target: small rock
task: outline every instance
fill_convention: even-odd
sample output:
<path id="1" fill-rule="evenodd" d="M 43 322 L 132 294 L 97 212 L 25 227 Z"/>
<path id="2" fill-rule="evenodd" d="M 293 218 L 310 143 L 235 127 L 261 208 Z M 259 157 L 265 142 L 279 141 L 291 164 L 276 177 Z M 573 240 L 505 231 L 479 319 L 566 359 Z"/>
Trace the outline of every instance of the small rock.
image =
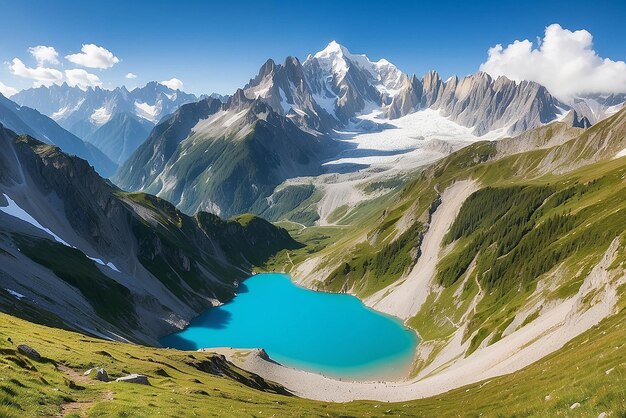
<path id="1" fill-rule="evenodd" d="M 109 377 L 108 374 L 105 369 L 101 368 L 98 368 L 96 372 L 96 374 L 95 379 L 100 381 L 107 382 L 109 381 Z"/>
<path id="2" fill-rule="evenodd" d="M 550 395 L 546 395 L 544 399 L 545 401 L 549 401 L 552 400 L 552 396 Z"/>
<path id="3" fill-rule="evenodd" d="M 36 361 L 41 361 L 41 356 L 36 350 L 29 346 L 24 344 L 20 344 L 22 345 L 18 345 L 17 350 L 22 354 Z"/>
<path id="4" fill-rule="evenodd" d="M 578 402 L 575 403 L 570 406 L 571 411 L 572 410 L 575 409 L 581 406 L 582 405 Z"/>
<path id="5" fill-rule="evenodd" d="M 105 382 L 109 381 L 108 373 L 102 368 L 91 368 L 84 373 L 85 376 L 91 376 L 93 379 Z"/>
<path id="6" fill-rule="evenodd" d="M 139 374 L 130 374 L 130 375 L 122 377 L 116 379 L 116 382 L 122 382 L 140 384 L 149 385 L 149 382 L 147 376 Z"/>
<path id="7" fill-rule="evenodd" d="M 604 418 L 608 417 L 608 414 L 605 412 L 603 412 L 599 414 L 598 418 Z"/>
<path id="8" fill-rule="evenodd" d="M 614 369 L 615 368 L 611 368 L 605 371 L 606 376 L 607 375 L 609 375 Z"/>

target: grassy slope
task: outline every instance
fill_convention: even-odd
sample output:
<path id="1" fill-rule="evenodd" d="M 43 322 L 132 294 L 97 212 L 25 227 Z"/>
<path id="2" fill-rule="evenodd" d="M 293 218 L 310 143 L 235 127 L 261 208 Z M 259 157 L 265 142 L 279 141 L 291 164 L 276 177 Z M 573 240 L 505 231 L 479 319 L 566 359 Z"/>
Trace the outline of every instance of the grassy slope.
<path id="1" fill-rule="evenodd" d="M 252 382 L 270 392 L 255 390 L 228 377 L 221 377 L 202 371 L 202 365 L 210 362 L 214 354 L 151 348 L 92 339 L 75 333 L 35 325 L 0 313 L 0 416 L 12 417 L 53 415 L 69 408 L 79 408 L 76 415 L 133 417 L 172 416 L 226 416 L 230 417 L 297 416 L 329 416 L 333 417 L 362 416 L 504 416 L 513 417 L 536 416 L 595 416 L 606 411 L 613 417 L 626 416 L 626 367 L 623 356 L 626 345 L 626 312 L 623 302 L 620 313 L 567 344 L 563 349 L 516 373 L 465 387 L 432 398 L 399 403 L 360 401 L 343 404 L 334 404 L 312 401 L 273 393 L 281 388 L 259 380 Z M 102 365 L 114 378 L 132 371 L 149 375 L 151 386 L 98 382 L 81 377 L 83 370 Z M 24 342 L 39 350 L 46 361 L 35 362 L 17 353 L 15 347 Z M 254 380 L 253 375 L 229 365 L 223 372 L 241 380 Z M 578 401 L 582 407 L 572 411 L 568 407 Z M 9 336 L 15 344 L 6 342 Z"/>
<path id="2" fill-rule="evenodd" d="M 124 345 L 89 339 L 72 333 L 41 327 L 5 316 L 0 317 L 0 367 L 2 371 L 0 386 L 0 412 L 11 416 L 46 415 L 57 412 L 63 403 L 84 400 L 89 415 L 147 416 L 162 415 L 287 416 L 506 416 L 595 416 L 606 411 L 612 416 L 626 416 L 626 370 L 623 353 L 626 348 L 626 305 L 622 298 L 619 313 L 570 342 L 561 350 L 516 373 L 452 391 L 433 398 L 395 404 L 383 404 L 376 402 L 355 402 L 344 404 L 328 404 L 256 391 L 227 379 L 208 375 L 188 365 L 190 357 L 209 359 L 211 354 L 190 353 Z M 322 256 L 336 265 L 360 258 L 362 254 L 350 252 L 366 237 L 377 250 L 399 239 L 398 223 L 409 212 L 414 215 L 408 227 L 415 224 L 436 198 L 435 184 L 440 191 L 454 179 L 472 177 L 495 187 L 552 185 L 556 193 L 578 184 L 586 184 L 594 180 L 605 182 L 603 187 L 577 200 L 566 200 L 553 207 L 546 206 L 536 216 L 535 226 L 555 213 L 585 207 L 585 219 L 595 222 L 579 224 L 584 228 L 620 224 L 625 159 L 593 164 L 559 177 L 540 170 L 545 160 L 575 147 L 572 143 L 553 151 L 540 150 L 485 163 L 496 154 L 493 145 L 480 142 L 445 159 L 403 190 L 365 204 L 351 213 L 353 228 L 303 228 L 292 223 L 291 230 L 298 231 L 297 240 L 311 244 L 304 248 L 279 254 L 267 268 L 297 264 L 312 256 Z M 153 387 L 139 387 L 119 384 L 81 383 L 87 389 L 77 390 L 64 384 L 64 373 L 55 370 L 52 364 L 32 364 L 37 370 L 20 367 L 27 364 L 6 341 L 8 335 L 17 343 L 28 342 L 49 358 L 79 371 L 104 364 L 112 375 L 119 376 L 123 371 L 145 373 L 151 376 Z M 452 294 L 461 281 L 457 280 L 443 292 L 437 301 L 426 301 L 431 310 L 450 305 Z M 434 339 L 446 337 L 445 327 L 423 328 L 428 321 L 425 317 L 418 327 Z M 590 266 L 595 256 L 579 254 L 569 258 L 572 268 L 579 262 Z M 367 289 L 369 280 L 366 275 L 354 280 L 358 289 Z M 470 242 L 471 234 L 460 238 L 454 251 L 459 251 Z M 463 291 L 469 299 L 477 292 L 470 280 Z M 503 322 L 488 315 L 482 318 L 495 326 Z M 575 402 L 580 402 L 582 407 L 572 410 L 568 407 Z M 487 298 L 483 307 L 487 310 L 494 301 Z M 113 355 L 113 359 L 96 353 L 102 350 Z M 623 251 L 617 262 L 622 264 L 625 260 Z M 389 201 L 398 202 L 391 208 L 386 208 Z M 593 131 L 580 140 L 588 140 Z M 529 173 L 538 173 L 529 181 Z"/>

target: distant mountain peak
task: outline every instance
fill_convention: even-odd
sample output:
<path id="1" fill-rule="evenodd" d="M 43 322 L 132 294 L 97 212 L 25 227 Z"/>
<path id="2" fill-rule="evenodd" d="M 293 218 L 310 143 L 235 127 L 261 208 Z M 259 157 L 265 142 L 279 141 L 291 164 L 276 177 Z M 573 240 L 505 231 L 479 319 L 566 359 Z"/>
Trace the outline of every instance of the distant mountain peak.
<path id="1" fill-rule="evenodd" d="M 318 58 L 328 57 L 327 56 L 340 54 L 343 55 L 351 55 L 347 48 L 343 46 L 334 40 L 332 40 L 324 49 L 318 52 L 314 56 Z"/>

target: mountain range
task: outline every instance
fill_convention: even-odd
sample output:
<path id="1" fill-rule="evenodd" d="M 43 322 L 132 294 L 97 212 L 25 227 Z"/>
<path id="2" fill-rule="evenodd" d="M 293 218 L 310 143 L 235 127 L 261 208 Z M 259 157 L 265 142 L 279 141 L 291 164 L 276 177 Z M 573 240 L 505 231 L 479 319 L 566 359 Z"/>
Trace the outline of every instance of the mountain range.
<path id="1" fill-rule="evenodd" d="M 59 145 L 66 153 L 76 155 L 90 162 L 102 176 L 108 177 L 115 172 L 117 165 L 95 146 L 84 141 L 75 135 L 58 125 L 55 121 L 36 110 L 25 106 L 21 106 L 0 94 L 0 124 L 17 133 L 29 135 L 49 144 Z"/>
<path id="2" fill-rule="evenodd" d="M 123 189 L 149 192 L 169 200 L 186 213 L 207 210 L 227 216 L 250 211 L 258 214 L 283 213 L 272 208 L 277 187 L 289 179 L 328 173 L 340 166 L 326 164 L 356 146 L 338 139 L 338 132 L 387 132 L 406 119 L 433 111 L 432 120 L 439 118 L 466 130 L 465 140 L 476 140 L 482 137 L 499 137 L 520 133 L 564 117 L 573 107 L 556 99 L 541 85 L 531 82 L 515 82 L 503 77 L 494 78 L 482 72 L 462 78 L 453 77 L 445 81 L 433 70 L 420 79 L 406 74 L 384 59 L 373 63 L 364 55 L 353 54 L 336 42 L 331 42 L 324 50 L 308 56 L 302 64 L 296 57 L 287 57 L 282 65 L 270 60 L 262 65 L 257 75 L 225 102 L 206 100 L 185 106 L 155 127 L 144 144 L 123 164 L 112 180 Z M 588 108 L 578 103 L 576 110 L 579 125 L 589 126 Z M 608 115 L 620 107 L 608 101 L 598 107 Z M 403 130 L 399 135 L 420 139 L 419 125 L 417 130 Z M 286 205 L 286 211 L 312 195 L 297 193 L 299 201 Z M 340 169 L 357 170 L 368 165 L 354 164 Z M 418 140 L 412 140 L 410 147 L 426 147 Z M 271 129 L 270 141 L 261 131 Z M 439 140 L 450 133 L 439 130 Z M 370 150 L 371 155 L 381 154 L 380 150 Z"/>
<path id="3" fill-rule="evenodd" d="M 479 73 L 445 80 L 434 70 L 421 77 L 404 73 L 384 59 L 375 62 L 332 41 L 326 48 L 301 60 L 266 61 L 255 76 L 231 95 L 192 96 L 152 82 L 140 89 L 77 89 L 65 85 L 24 90 L 10 100 L 0 96 L 0 367 L 0 416 L 105 415 L 361 416 L 384 415 L 431 416 L 486 415 L 547 416 L 621 416 L 625 412 L 623 351 L 626 339 L 626 114 L 624 94 L 583 96 L 561 101 L 540 84 Z M 161 337 L 189 326 L 198 315 L 252 289 L 241 283 L 255 272 L 287 272 L 295 283 L 312 290 L 350 294 L 375 311 L 394 316 L 419 337 L 412 363 L 401 381 L 338 379 L 278 364 L 259 347 L 215 347 L 193 352 L 163 348 Z M 148 385 L 101 381 L 104 367 L 112 377 L 142 379 Z M 209 326 L 229 327 L 228 313 Z M 250 314 L 258 321 L 264 321 L 262 306 Z"/>
<path id="4" fill-rule="evenodd" d="M 66 84 L 26 89 L 12 96 L 12 100 L 24 106 L 34 108 L 53 119 L 64 128 L 77 136 L 101 149 L 115 164 L 120 164 L 146 139 L 149 132 L 162 118 L 172 113 L 183 104 L 198 101 L 198 96 L 175 90 L 156 82 L 150 82 L 144 86 L 129 90 L 124 86 L 109 90 L 98 87 L 85 89 L 71 87 Z"/>
<path id="5" fill-rule="evenodd" d="M 2 286 L 26 296 L 23 312 L 30 319 L 81 331 L 100 336 L 156 344 L 155 336 L 195 316 L 209 306 L 223 302 L 233 297 L 237 284 L 249 275 L 251 268 L 282 248 L 295 248 L 299 245 L 286 232 L 259 218 L 251 216 L 225 221 L 212 214 L 199 212 L 192 217 L 183 214 L 166 201 L 143 193 L 134 194 L 121 191 L 99 176 L 84 160 L 64 154 L 56 147 L 45 144 L 25 135 L 19 136 L 0 125 L 0 139 L 3 151 L 0 155 L 0 227 L 3 232 L 0 244 Z M 11 309 L 12 304 L 1 303 L 3 309 Z"/>

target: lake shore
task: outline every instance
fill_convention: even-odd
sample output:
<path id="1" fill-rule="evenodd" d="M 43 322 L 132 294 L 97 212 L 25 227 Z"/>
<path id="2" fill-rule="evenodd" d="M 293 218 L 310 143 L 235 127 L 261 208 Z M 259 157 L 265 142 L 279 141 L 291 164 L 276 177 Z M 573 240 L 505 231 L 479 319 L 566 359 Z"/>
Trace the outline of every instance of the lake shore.
<path id="1" fill-rule="evenodd" d="M 336 402 L 347 402 L 355 400 L 375 400 L 387 402 L 397 402 L 434 396 L 460 387 L 517 371 L 561 348 L 568 342 L 615 312 L 617 301 L 617 288 L 610 285 L 610 267 L 616 256 L 619 242 L 616 238 L 600 261 L 588 275 L 576 295 L 544 306 L 538 318 L 510 333 L 491 345 L 480 347 L 471 354 L 465 357 L 471 341 L 463 338 L 468 324 L 463 323 L 446 343 L 432 363 L 415 377 L 396 381 L 353 381 L 334 379 L 318 374 L 286 367 L 268 359 L 261 350 L 241 350 L 229 348 L 211 349 L 205 350 L 220 353 L 236 365 L 263 378 L 280 384 L 298 396 L 316 400 Z M 407 290 L 430 289 L 432 276 L 417 274 L 393 287 L 393 291 L 371 303 L 374 308 L 401 318 L 408 318 L 420 306 Z M 428 239 L 434 241 L 426 244 L 439 250 L 441 239 L 452 222 L 462 203 L 477 186 L 474 182 L 458 182 L 442 193 L 442 203 L 432 218 L 437 227 Z M 604 292 L 603 302 L 585 310 L 584 299 L 595 292 Z M 426 349 L 425 344 L 417 346 L 417 354 Z M 622 277 L 617 283 L 625 282 L 626 278 Z M 436 258 L 436 251 L 430 251 Z M 432 264 L 433 260 L 429 258 L 428 263 Z"/>

